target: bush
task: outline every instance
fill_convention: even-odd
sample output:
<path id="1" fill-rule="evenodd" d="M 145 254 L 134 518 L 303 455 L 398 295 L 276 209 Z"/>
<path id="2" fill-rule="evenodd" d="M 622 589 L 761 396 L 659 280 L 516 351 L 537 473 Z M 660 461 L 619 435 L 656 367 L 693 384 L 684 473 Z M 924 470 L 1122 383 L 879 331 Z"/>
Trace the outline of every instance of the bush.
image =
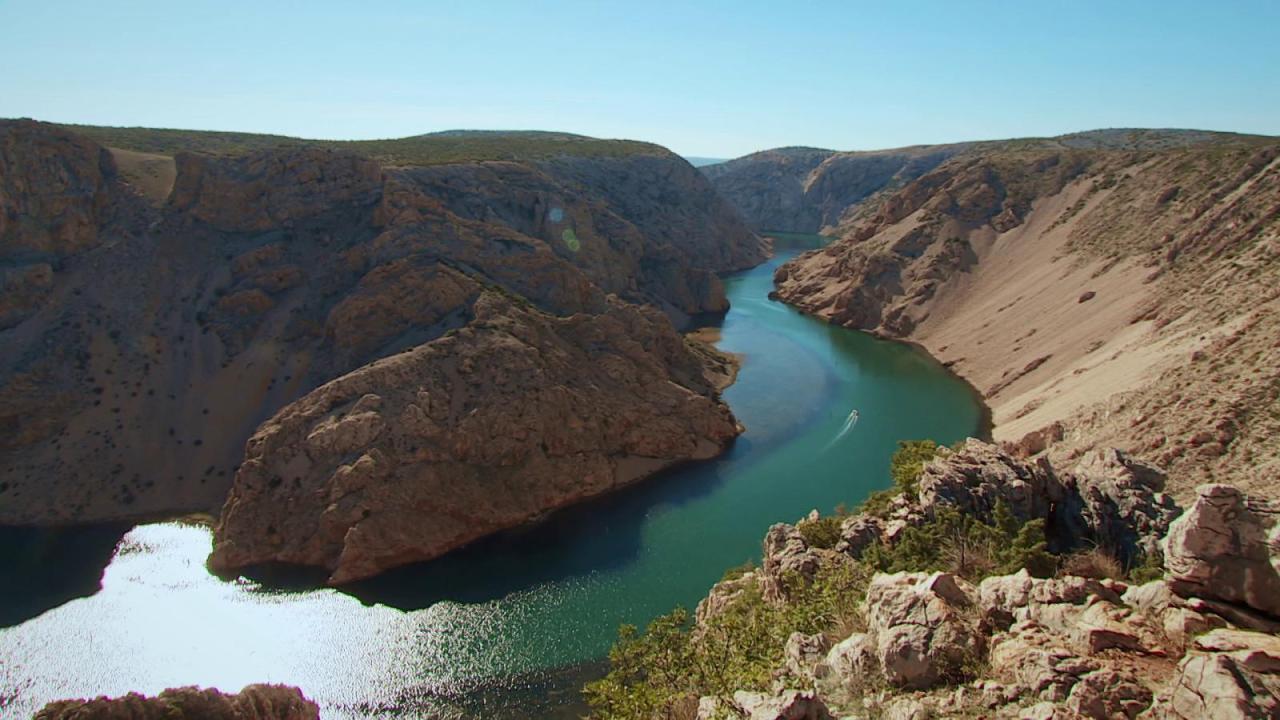
<path id="1" fill-rule="evenodd" d="M 651 622 L 643 635 L 634 626 L 624 625 L 619 631 L 618 641 L 609 653 L 610 671 L 603 679 L 587 685 L 583 693 L 594 711 L 592 716 L 604 720 L 645 720 L 674 716 L 690 697 L 713 695 L 730 704 L 735 690 L 768 690 L 774 670 L 782 664 L 786 640 L 793 633 L 835 632 L 844 636 L 859 623 L 858 611 L 871 573 L 851 560 L 823 567 L 810 583 L 794 576 L 786 578 L 788 604 L 765 603 L 757 583 L 750 583 L 730 604 L 695 631 L 688 613 L 680 608 Z"/>
<path id="2" fill-rule="evenodd" d="M 914 499 L 918 492 L 918 481 L 925 463 L 931 460 L 936 456 L 938 448 L 937 443 L 931 440 L 916 440 L 912 441 L 900 441 L 891 461 L 891 475 L 895 488 Z"/>
<path id="3" fill-rule="evenodd" d="M 1150 554 L 1143 554 L 1134 559 L 1127 572 L 1127 579 L 1134 584 L 1142 584 L 1163 578 L 1165 574 L 1163 558 L 1159 552 Z"/>
<path id="4" fill-rule="evenodd" d="M 889 548 L 876 543 L 863 552 L 862 561 L 883 572 L 946 570 L 976 582 L 987 576 L 1012 573 L 1025 567 L 1033 576 L 1050 577 L 1057 566 L 1053 556 L 1048 553 L 1043 520 L 1033 520 L 1020 525 L 1004 501 L 999 501 L 994 510 L 991 525 L 948 506 L 939 509 L 934 518 L 919 525 L 906 527 L 895 545 Z"/>
<path id="5" fill-rule="evenodd" d="M 840 531 L 843 518 L 838 515 L 834 516 L 822 516 L 815 520 L 806 519 L 797 524 L 797 528 L 809 547 L 825 549 L 833 549 L 840 539 Z"/>
<path id="6" fill-rule="evenodd" d="M 1123 565 L 1116 557 L 1106 550 L 1100 547 L 1094 547 L 1089 549 L 1080 551 L 1067 556 L 1062 562 L 1060 574 L 1097 579 L 1123 579 L 1125 575 L 1125 570 Z"/>

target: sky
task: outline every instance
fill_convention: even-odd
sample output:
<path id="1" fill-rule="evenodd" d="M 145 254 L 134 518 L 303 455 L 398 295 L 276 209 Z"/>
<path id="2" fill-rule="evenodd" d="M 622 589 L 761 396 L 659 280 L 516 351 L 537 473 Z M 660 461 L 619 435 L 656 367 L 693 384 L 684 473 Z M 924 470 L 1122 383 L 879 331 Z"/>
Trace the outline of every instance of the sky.
<path id="1" fill-rule="evenodd" d="M 769 147 L 803 145 L 849 150 L 966 140 L 1048 135 L 1104 127 L 1179 127 L 1280 135 L 1280 3 L 1275 0 L 1113 2 L 1038 0 L 725 1 L 631 2 L 455 0 L 451 2 L 167 0 L 0 0 L 0 115 L 73 123 L 246 131 L 335 139 L 397 137 L 450 129 L 540 129 L 655 141 L 685 155 L 733 157 Z"/>

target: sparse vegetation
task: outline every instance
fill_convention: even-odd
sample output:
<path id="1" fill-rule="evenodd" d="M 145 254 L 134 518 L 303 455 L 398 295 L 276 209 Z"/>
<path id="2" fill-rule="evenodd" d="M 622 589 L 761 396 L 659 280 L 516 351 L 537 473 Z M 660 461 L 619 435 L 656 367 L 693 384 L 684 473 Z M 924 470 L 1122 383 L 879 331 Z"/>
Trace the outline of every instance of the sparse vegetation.
<path id="1" fill-rule="evenodd" d="M 565 133 L 530 131 L 452 131 L 392 139 L 345 141 L 305 139 L 278 135 L 167 129 L 62 125 L 66 129 L 87 136 L 106 146 L 138 152 L 169 155 L 184 151 L 228 155 L 238 155 L 275 148 L 322 147 L 347 151 L 368 157 L 390 166 L 423 166 L 492 160 L 532 160 L 563 156 L 594 157 L 622 157 L 634 155 L 665 155 L 668 151 L 654 144 L 627 140 L 601 139 Z"/>
<path id="2" fill-rule="evenodd" d="M 995 505 L 991 525 L 953 508 L 940 509 L 934 518 L 921 524 L 907 527 L 893 546 L 873 545 L 863 553 L 862 562 L 884 572 L 947 570 L 975 582 L 988 576 L 1012 573 L 1025 567 L 1033 576 L 1050 577 L 1056 569 L 1056 560 L 1047 550 L 1043 519 L 1019 523 L 1003 500 Z"/>
<path id="3" fill-rule="evenodd" d="M 731 706 L 735 689 L 767 689 L 774 671 L 781 663 L 786 640 L 794 632 L 847 634 L 858 622 L 859 607 L 871 574 L 864 567 L 851 561 L 822 569 L 810 583 L 792 576 L 786 580 L 790 602 L 783 604 L 765 602 L 759 584 L 754 581 L 703 626 L 695 630 L 689 613 L 681 607 L 652 621 L 643 634 L 633 625 L 623 626 L 609 656 L 611 670 L 606 677 L 587 686 L 584 692 L 597 717 L 612 720 L 683 717 L 683 712 L 702 695 L 712 695 Z"/>

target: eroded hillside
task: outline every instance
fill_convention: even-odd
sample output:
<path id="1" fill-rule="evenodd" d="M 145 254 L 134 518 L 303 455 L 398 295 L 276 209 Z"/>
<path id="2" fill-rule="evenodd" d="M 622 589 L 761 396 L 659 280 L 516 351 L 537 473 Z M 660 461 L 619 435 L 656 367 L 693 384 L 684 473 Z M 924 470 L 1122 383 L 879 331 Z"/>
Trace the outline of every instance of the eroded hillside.
<path id="1" fill-rule="evenodd" d="M 781 299 L 841 325 L 919 342 L 978 388 L 994 411 L 995 435 L 1032 453 L 1045 449 L 1063 461 L 1096 446 L 1114 445 L 1155 460 L 1180 480 L 1173 490 L 1184 498 L 1197 483 L 1225 476 L 1247 489 L 1274 491 L 1280 452 L 1273 439 L 1280 428 L 1280 187 L 1280 144 L 1272 139 L 1210 136 L 1195 142 L 1119 144 L 1079 143 L 1080 148 L 1015 145 L 957 156 L 896 191 L 861 207 L 835 231 L 840 239 L 781 268 L 776 277 Z"/>
<path id="2" fill-rule="evenodd" d="M 433 441 L 463 479 L 492 460 L 508 468 L 571 461 L 596 467 L 599 482 L 543 489 L 500 516 L 507 524 L 629 481 L 665 464 L 713 453 L 738 432 L 718 392 L 731 371 L 727 359 L 682 339 L 670 321 L 726 308 L 716 272 L 749 266 L 764 258 L 765 248 L 687 163 L 656 146 L 633 143 L 625 153 L 572 151 L 583 144 L 558 141 L 530 158 L 395 168 L 331 146 L 292 145 L 212 155 L 143 147 L 107 149 L 67 130 L 32 121 L 6 121 L 0 125 L 0 428 L 0 522 L 26 524 L 83 522 L 219 508 L 238 472 L 246 474 L 245 442 L 257 431 L 327 402 L 336 387 L 354 387 L 395 367 L 395 387 L 373 382 L 364 390 L 397 407 L 419 387 L 437 392 L 430 410 Z M 523 433 L 476 420 L 473 408 L 523 402 L 555 387 L 600 413 L 638 392 L 651 411 L 611 415 L 609 432 L 566 445 L 543 432 L 552 420 L 526 413 Z M 306 481 L 325 482 L 376 447 L 381 457 L 419 468 L 396 476 L 403 483 L 445 469 L 399 425 L 394 435 L 372 432 L 331 445 Z M 427 377 L 461 345 L 481 359 L 516 352 L 523 367 L 468 385 L 467 398 Z M 260 502 L 288 508 L 305 472 L 291 468 Z M 360 500 L 348 487 L 345 502 L 359 507 L 348 528 L 394 509 Z M 443 518 L 470 495 L 463 488 L 431 506 Z M 476 192 L 460 204 L 448 188 L 460 182 Z M 546 330 L 522 340 L 511 324 Z M 238 508 L 257 488 L 246 479 Z M 172 187 L 163 182 L 166 162 L 172 166 Z M 440 363 L 413 364 L 425 352 Z M 512 485 L 487 492 L 524 492 Z M 659 440 L 678 431 L 681 442 Z M 493 458 L 475 460 L 486 446 Z"/>

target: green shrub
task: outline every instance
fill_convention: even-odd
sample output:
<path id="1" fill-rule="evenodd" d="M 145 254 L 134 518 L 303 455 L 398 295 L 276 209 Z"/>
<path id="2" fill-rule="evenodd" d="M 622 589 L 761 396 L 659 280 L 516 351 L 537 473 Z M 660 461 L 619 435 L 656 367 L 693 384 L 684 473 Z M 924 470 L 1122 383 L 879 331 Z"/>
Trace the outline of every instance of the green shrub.
<path id="1" fill-rule="evenodd" d="M 1159 552 L 1150 554 L 1143 554 L 1134 559 L 1127 572 L 1127 580 L 1134 584 L 1142 584 L 1163 578 L 1165 574 L 1165 569 L 1162 556 Z"/>
<path id="2" fill-rule="evenodd" d="M 931 440 L 899 441 L 898 447 L 891 459 L 890 470 L 893 486 L 888 489 L 874 492 L 866 498 L 859 508 L 859 512 L 879 517 L 886 517 L 893 500 L 898 494 L 904 494 L 914 500 L 918 493 L 918 483 L 924 464 L 936 456 L 938 449 L 937 443 Z"/>
<path id="3" fill-rule="evenodd" d="M 934 518 L 919 525 L 906 527 L 893 547 L 872 544 L 862 555 L 862 561 L 883 572 L 947 570 L 976 582 L 990 575 L 1008 574 L 1024 568 L 1037 577 L 1050 577 L 1054 572 L 1057 563 L 1047 550 L 1043 520 L 1033 520 L 1020 525 L 1004 501 L 999 501 L 994 510 L 991 525 L 948 506 L 937 510 Z"/>
<path id="4" fill-rule="evenodd" d="M 918 493 L 918 483 L 924 464 L 936 456 L 938 448 L 937 443 L 931 440 L 915 440 L 913 441 L 900 441 L 891 461 L 891 475 L 895 488 L 913 498 Z"/>
<path id="5" fill-rule="evenodd" d="M 843 518 L 837 515 L 832 516 L 822 516 L 815 520 L 806 519 L 797 524 L 797 528 L 809 547 L 825 549 L 833 549 L 840 539 L 840 531 Z"/>
<path id="6" fill-rule="evenodd" d="M 870 578 L 869 570 L 848 559 L 822 568 L 810 583 L 794 576 L 784 579 L 790 601 L 784 604 L 764 602 L 759 585 L 753 582 L 695 633 L 687 612 L 680 608 L 651 622 L 643 635 L 630 625 L 620 628 L 618 641 L 609 653 L 610 671 L 603 679 L 589 684 L 583 691 L 595 717 L 604 720 L 643 720 L 672 716 L 676 708 L 690 697 L 713 695 L 729 703 L 735 690 L 767 690 L 774 670 L 782 664 L 786 639 L 793 633 L 835 632 L 843 636 L 859 623 L 858 609 Z"/>

